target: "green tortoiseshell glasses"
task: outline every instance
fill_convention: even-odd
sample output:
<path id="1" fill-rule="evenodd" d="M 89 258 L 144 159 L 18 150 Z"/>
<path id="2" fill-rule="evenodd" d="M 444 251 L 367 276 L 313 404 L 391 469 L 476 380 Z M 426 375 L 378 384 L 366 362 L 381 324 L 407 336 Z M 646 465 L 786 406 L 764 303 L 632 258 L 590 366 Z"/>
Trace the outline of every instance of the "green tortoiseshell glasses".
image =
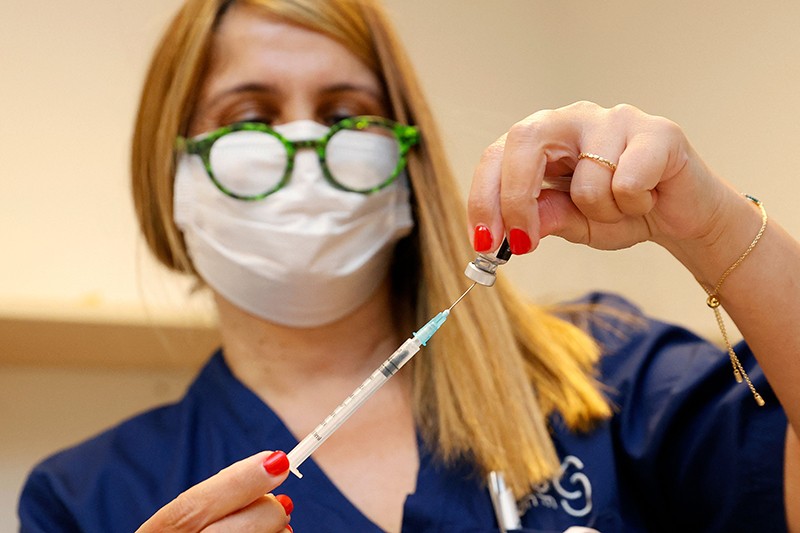
<path id="1" fill-rule="evenodd" d="M 420 141 L 417 127 L 401 124 L 378 116 L 357 116 L 344 119 L 333 125 L 325 135 L 318 139 L 290 141 L 266 124 L 255 122 L 236 123 L 192 139 L 178 138 L 178 146 L 190 154 L 200 155 L 210 179 L 225 194 L 241 200 L 260 200 L 279 190 L 289 182 L 297 151 L 302 148 L 314 148 L 326 179 L 336 189 L 369 195 L 387 186 L 405 169 L 409 149 Z"/>

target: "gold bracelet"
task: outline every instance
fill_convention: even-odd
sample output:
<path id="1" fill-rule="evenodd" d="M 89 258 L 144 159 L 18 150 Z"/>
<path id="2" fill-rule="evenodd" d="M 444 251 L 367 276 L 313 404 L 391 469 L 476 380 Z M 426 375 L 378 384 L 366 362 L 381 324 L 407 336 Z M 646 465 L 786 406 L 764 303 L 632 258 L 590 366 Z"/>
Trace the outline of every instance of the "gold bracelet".
<path id="1" fill-rule="evenodd" d="M 712 289 L 704 285 L 702 286 L 708 295 L 706 303 L 714 311 L 716 319 L 726 345 L 733 369 L 734 376 L 737 382 L 745 381 L 750 389 L 758 405 L 762 406 L 766 404 L 761 396 L 756 390 L 730 343 L 719 308 L 721 304 L 718 296 L 720 288 L 729 275 L 738 267 L 757 245 L 764 233 L 766 228 L 768 219 L 767 214 L 762 202 L 756 198 L 746 194 L 744 196 L 757 205 L 761 211 L 762 223 L 760 228 L 757 234 L 749 246 L 729 268 L 724 272 L 714 288 Z"/>

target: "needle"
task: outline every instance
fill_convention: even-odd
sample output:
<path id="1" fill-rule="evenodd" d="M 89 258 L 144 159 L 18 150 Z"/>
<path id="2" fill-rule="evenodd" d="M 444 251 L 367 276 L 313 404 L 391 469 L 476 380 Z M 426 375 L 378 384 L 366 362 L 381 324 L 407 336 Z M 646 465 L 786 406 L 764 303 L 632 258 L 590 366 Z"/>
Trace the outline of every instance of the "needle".
<path id="1" fill-rule="evenodd" d="M 446 320 L 452 309 L 475 286 L 474 282 L 449 308 L 439 313 L 409 338 L 345 400 L 289 453 L 290 469 L 297 477 L 302 477 L 298 468 L 319 446 L 373 394 L 425 345 Z"/>
<path id="2" fill-rule="evenodd" d="M 452 310 L 455 306 L 457 304 L 469 293 L 476 284 L 476 282 L 474 282 L 454 303 L 447 309 L 448 312 Z"/>

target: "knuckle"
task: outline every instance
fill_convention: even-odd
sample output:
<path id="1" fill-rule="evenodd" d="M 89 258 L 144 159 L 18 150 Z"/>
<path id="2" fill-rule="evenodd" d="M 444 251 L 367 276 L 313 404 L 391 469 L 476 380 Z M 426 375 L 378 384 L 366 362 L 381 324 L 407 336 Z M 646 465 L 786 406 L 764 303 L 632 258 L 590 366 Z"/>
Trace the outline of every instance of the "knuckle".
<path id="1" fill-rule="evenodd" d="M 481 213 L 486 211 L 490 209 L 491 204 L 491 200 L 484 194 L 480 194 L 473 188 L 469 196 L 468 201 L 468 208 L 470 213 Z"/>
<path id="2" fill-rule="evenodd" d="M 558 209 L 554 203 L 550 195 L 544 195 L 539 200 L 539 211 L 542 217 L 549 219 L 552 233 L 553 231 L 556 235 L 563 228 L 565 227 L 565 216 L 562 210 Z"/>
<path id="3" fill-rule="evenodd" d="M 632 197 L 642 192 L 642 187 L 636 178 L 624 176 L 615 176 L 611 185 L 613 194 L 616 196 Z"/>
<path id="4" fill-rule="evenodd" d="M 573 200 L 577 205 L 584 206 L 595 206 L 601 203 L 604 195 L 600 188 L 595 184 L 590 182 L 588 183 L 573 183 L 571 194 Z"/>
<path id="5" fill-rule="evenodd" d="M 522 120 L 512 125 L 509 129 L 508 134 L 508 138 L 510 142 L 525 142 L 540 136 L 549 121 L 553 119 L 557 113 L 557 110 L 545 109 L 536 112 Z"/>
<path id="6" fill-rule="evenodd" d="M 189 492 L 184 492 L 174 499 L 165 509 L 165 527 L 172 531 L 198 531 L 203 525 L 203 517 L 196 502 L 194 497 Z"/>
<path id="7" fill-rule="evenodd" d="M 609 199 L 607 191 L 603 190 L 592 184 L 581 184 L 575 188 L 572 195 L 574 203 L 582 213 L 592 220 L 605 223 L 612 223 L 617 222 L 622 218 L 622 214 L 613 201 Z"/>
<path id="8" fill-rule="evenodd" d="M 641 110 L 634 106 L 630 104 L 625 103 L 621 103 L 612 107 L 609 111 L 616 115 L 627 116 L 634 116 L 643 114 Z"/>
<path id="9" fill-rule="evenodd" d="M 658 116 L 651 117 L 653 130 L 658 134 L 669 139 L 675 139 L 683 136 L 683 132 L 680 126 L 676 123 L 664 117 Z"/>
<path id="10" fill-rule="evenodd" d="M 523 209 L 532 204 L 535 200 L 530 192 L 516 189 L 512 190 L 503 189 L 500 193 L 500 199 L 501 205 L 504 211 L 507 209 Z"/>
<path id="11" fill-rule="evenodd" d="M 570 104 L 564 108 L 571 111 L 575 111 L 583 113 L 595 113 L 604 110 L 600 105 L 590 101 L 586 100 L 579 100 Z"/>
<path id="12" fill-rule="evenodd" d="M 538 132 L 541 130 L 541 123 L 542 117 L 531 116 L 527 119 L 516 123 L 511 126 L 508 133 L 509 140 L 516 143 L 519 142 L 523 142 L 529 139 L 536 137 Z"/>
<path id="13" fill-rule="evenodd" d="M 479 168 L 484 167 L 501 158 L 504 151 L 504 139 L 502 138 L 489 145 L 481 154 L 478 164 Z"/>
<path id="14" fill-rule="evenodd" d="M 467 202 L 467 212 L 470 219 L 478 221 L 485 221 L 485 217 L 490 216 L 494 209 L 495 203 L 497 200 L 493 193 L 493 189 L 484 183 L 477 181 L 473 181 L 469 194 Z"/>
<path id="15" fill-rule="evenodd" d="M 643 112 L 638 108 L 630 104 L 624 103 L 616 105 L 608 110 L 609 121 L 614 124 L 619 125 L 638 125 L 639 127 L 647 121 L 650 116 Z"/>
<path id="16" fill-rule="evenodd" d="M 640 129 L 647 126 L 648 122 L 655 117 L 644 112 L 639 108 L 627 103 L 622 103 L 615 106 L 608 111 L 611 122 L 620 125 L 626 125 Z"/>
<path id="17" fill-rule="evenodd" d="M 623 178 L 612 182 L 612 190 L 617 205 L 622 213 L 626 215 L 637 216 L 644 215 L 648 213 L 650 209 L 650 192 L 635 179 Z"/>
<path id="18" fill-rule="evenodd" d="M 491 207 L 489 202 L 482 199 L 471 200 L 468 203 L 468 218 L 473 223 L 486 223 L 491 221 L 493 213 L 493 209 Z"/>

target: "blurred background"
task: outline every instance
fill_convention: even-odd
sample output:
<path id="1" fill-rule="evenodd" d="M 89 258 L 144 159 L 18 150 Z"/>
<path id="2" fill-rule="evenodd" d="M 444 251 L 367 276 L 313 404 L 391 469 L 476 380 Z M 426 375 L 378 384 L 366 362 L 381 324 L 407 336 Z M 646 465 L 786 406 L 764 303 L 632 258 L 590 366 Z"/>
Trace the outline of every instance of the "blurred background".
<path id="1" fill-rule="evenodd" d="M 166 273 L 151 260 L 139 238 L 129 196 L 127 157 L 134 112 L 150 52 L 180 0 L 77 0 L 49 3 L 4 0 L 0 5 L 0 158 L 3 170 L 0 192 L 0 489 L 0 531 L 16 530 L 15 506 L 19 490 L 30 467 L 50 453 L 81 440 L 145 408 L 177 398 L 216 343 L 211 309 L 204 294 L 190 295 L 191 284 Z M 452 164 L 466 191 L 480 152 L 515 122 L 540 109 L 563 106 L 577 100 L 591 100 L 608 107 L 623 101 L 678 122 L 709 165 L 740 189 L 763 199 L 772 218 L 800 237 L 798 149 L 800 142 L 800 31 L 800 2 L 678 1 L 673 2 L 502 0 L 385 0 L 420 75 L 442 129 Z M 716 343 L 720 336 L 702 290 L 690 275 L 655 246 L 643 245 L 617 253 L 593 251 L 548 238 L 537 253 L 511 261 L 503 270 L 530 296 L 547 303 L 598 289 L 622 293 L 655 316 L 685 325 Z"/>

